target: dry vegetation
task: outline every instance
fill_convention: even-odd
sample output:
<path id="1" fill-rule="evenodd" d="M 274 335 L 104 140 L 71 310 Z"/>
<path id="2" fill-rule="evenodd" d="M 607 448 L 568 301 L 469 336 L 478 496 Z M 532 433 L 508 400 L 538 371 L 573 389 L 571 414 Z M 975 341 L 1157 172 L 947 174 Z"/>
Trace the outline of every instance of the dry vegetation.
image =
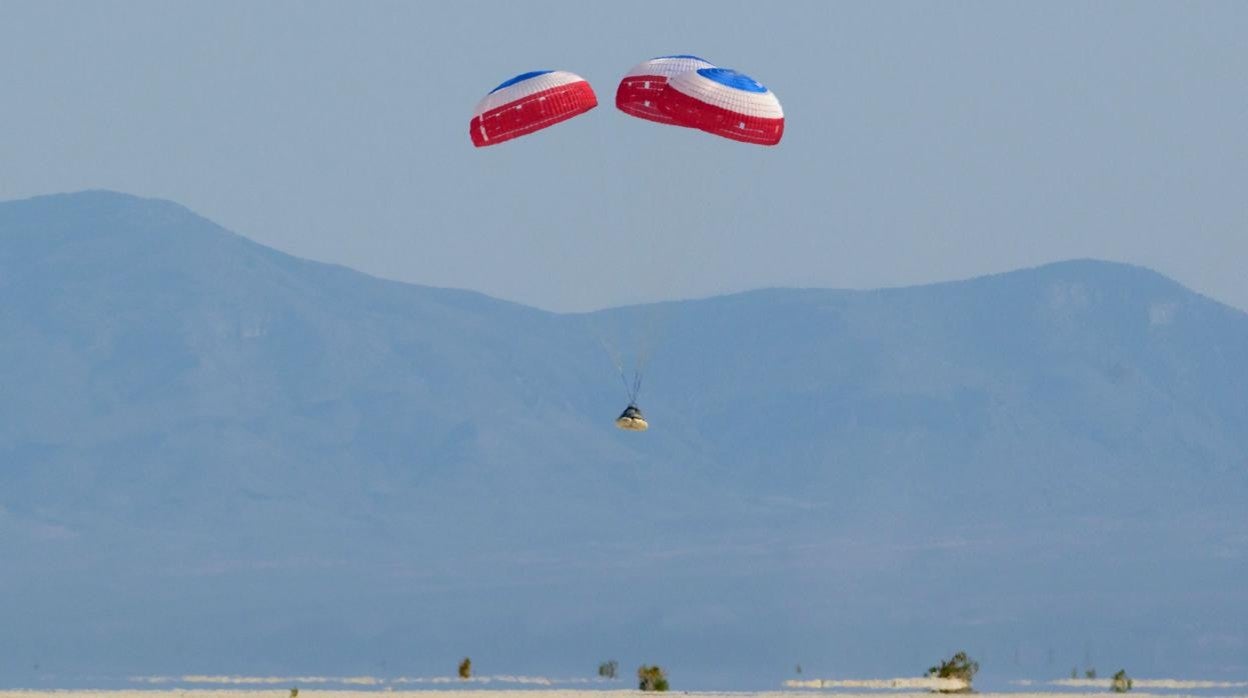
<path id="1" fill-rule="evenodd" d="M 965 687 L 957 689 L 938 689 L 942 693 L 971 693 L 973 676 L 979 671 L 979 663 L 970 659 L 965 651 L 959 651 L 948 660 L 942 661 L 939 665 L 928 668 L 928 677 L 947 679 L 955 679 L 965 682 Z"/>

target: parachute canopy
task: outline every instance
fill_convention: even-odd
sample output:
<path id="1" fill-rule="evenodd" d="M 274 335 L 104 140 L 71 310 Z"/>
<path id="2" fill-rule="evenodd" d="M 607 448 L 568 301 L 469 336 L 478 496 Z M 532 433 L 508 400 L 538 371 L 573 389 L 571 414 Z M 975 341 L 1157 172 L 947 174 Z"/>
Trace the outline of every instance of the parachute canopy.
<path id="1" fill-rule="evenodd" d="M 688 55 L 673 55 L 657 57 L 634 66 L 624 77 L 619 84 L 616 94 L 616 106 L 620 111 L 639 118 L 666 124 L 683 125 L 675 121 L 673 116 L 660 109 L 660 98 L 669 80 L 678 74 L 702 68 L 712 68 L 712 64 L 696 56 Z"/>
<path id="2" fill-rule="evenodd" d="M 660 109 L 678 123 L 734 140 L 762 145 L 776 145 L 782 138 L 784 127 L 783 111 L 777 97 L 764 86 L 745 74 L 729 69 L 714 67 L 707 67 L 680 73 L 669 79 L 660 97 Z"/>
<path id="3" fill-rule="evenodd" d="M 644 431 L 648 429 L 648 423 L 643 416 L 639 408 L 634 404 L 630 404 L 617 419 L 616 422 L 617 427 L 624 430 L 637 431 Z"/>
<path id="4" fill-rule="evenodd" d="M 597 106 L 597 99 L 589 83 L 578 75 L 565 71 L 535 71 L 518 75 L 500 84 L 479 102 L 470 123 L 470 134 L 473 144 L 478 147 L 497 144 L 543 129 L 583 113 Z"/>

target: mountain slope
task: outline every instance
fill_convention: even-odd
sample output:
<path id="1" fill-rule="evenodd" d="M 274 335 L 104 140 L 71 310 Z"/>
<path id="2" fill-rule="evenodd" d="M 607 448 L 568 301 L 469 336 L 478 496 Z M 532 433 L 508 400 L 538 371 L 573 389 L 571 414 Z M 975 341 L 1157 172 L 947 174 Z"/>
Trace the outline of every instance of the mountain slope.
<path id="1" fill-rule="evenodd" d="M 466 651 L 510 673 L 581 672 L 610 654 L 626 662 L 660 656 L 684 677 L 679 686 L 774 686 L 794 660 L 825 673 L 917 672 L 954 644 L 975 650 L 990 677 L 1066 668 L 1095 648 L 1106 661 L 1145 664 L 1162 652 L 1201 672 L 1245 673 L 1248 565 L 1248 316 L 1193 293 L 1149 270 L 1096 261 L 1069 262 L 961 282 L 864 292 L 780 289 L 580 315 L 555 315 L 467 292 L 399 284 L 288 256 L 247 241 L 171 203 L 91 191 L 0 204 L 0 556 L 0 609 L 15 622 L 0 628 L 0 654 L 19 659 L 0 674 L 25 685 L 45 676 L 182 672 L 440 673 Z M 655 344 L 642 403 L 654 426 L 646 435 L 619 433 L 610 422 L 623 403 L 603 342 L 626 348 L 643 339 Z"/>

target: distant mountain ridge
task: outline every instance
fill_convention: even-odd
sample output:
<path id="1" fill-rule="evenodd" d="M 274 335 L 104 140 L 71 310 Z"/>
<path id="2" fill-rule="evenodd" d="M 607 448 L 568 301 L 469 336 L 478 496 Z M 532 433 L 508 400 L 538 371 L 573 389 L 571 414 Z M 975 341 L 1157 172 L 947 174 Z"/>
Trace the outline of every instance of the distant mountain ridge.
<path id="1" fill-rule="evenodd" d="M 870 291 L 776 289 L 580 314 L 554 314 L 468 292 L 389 282 L 336 266 L 297 259 L 237 236 L 175 204 L 104 191 L 0 202 L 0 560 L 0 658 L 0 685 L 33 685 L 144 673 L 440 673 L 464 655 L 503 674 L 588 672 L 606 657 L 669 664 L 675 688 L 777 687 L 796 661 L 819 675 L 899 675 L 963 647 L 982 662 L 988 680 L 1065 674 L 1072 662 L 1140 666 L 1175 661 L 1201 675 L 1248 676 L 1248 359 L 1248 315 L 1201 296 L 1148 269 L 1085 259 L 945 284 Z M 610 424 L 624 398 L 602 340 L 626 346 L 645 335 L 655 344 L 641 403 L 654 427 L 644 435 L 620 433 Z"/>

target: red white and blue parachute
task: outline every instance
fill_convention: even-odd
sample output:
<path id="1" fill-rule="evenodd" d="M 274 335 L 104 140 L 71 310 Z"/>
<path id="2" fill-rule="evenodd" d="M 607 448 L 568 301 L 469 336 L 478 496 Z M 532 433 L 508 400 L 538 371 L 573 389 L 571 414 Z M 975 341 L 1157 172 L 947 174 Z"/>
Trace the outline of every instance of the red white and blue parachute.
<path id="1" fill-rule="evenodd" d="M 762 145 L 776 145 L 782 138 L 784 127 L 783 111 L 777 97 L 763 85 L 746 75 L 731 69 L 707 67 L 680 73 L 670 78 L 660 96 L 659 108 L 677 123 L 734 140 Z"/>
<path id="2" fill-rule="evenodd" d="M 632 68 L 619 83 L 616 94 L 616 108 L 631 116 L 664 124 L 694 128 L 732 140 L 768 146 L 779 144 L 784 132 L 784 113 L 776 96 L 762 84 L 738 71 L 720 68 L 694 55 L 670 55 L 650 59 Z M 597 99 L 587 80 L 567 71 L 537 71 L 524 73 L 503 82 L 479 102 L 470 123 L 470 136 L 475 147 L 497 144 L 541 130 L 597 107 Z M 635 402 L 641 387 L 644 355 L 639 355 L 631 384 L 620 359 L 604 340 L 604 345 L 612 353 L 629 398 L 629 405 L 615 422 L 620 429 L 644 432 L 649 426 Z"/>
<path id="3" fill-rule="evenodd" d="M 478 103 L 470 124 L 470 134 L 473 144 L 478 147 L 497 144 L 543 129 L 583 113 L 597 106 L 597 99 L 589 83 L 578 75 L 565 71 L 535 71 L 518 75 L 500 84 Z"/>
<path id="4" fill-rule="evenodd" d="M 660 99 L 669 80 L 676 75 L 698 69 L 715 67 L 710 62 L 693 55 L 671 55 L 657 57 L 634 66 L 619 83 L 616 94 L 616 105 L 619 110 L 636 117 L 666 124 L 683 125 L 676 122 L 673 117 L 660 109 Z"/>

